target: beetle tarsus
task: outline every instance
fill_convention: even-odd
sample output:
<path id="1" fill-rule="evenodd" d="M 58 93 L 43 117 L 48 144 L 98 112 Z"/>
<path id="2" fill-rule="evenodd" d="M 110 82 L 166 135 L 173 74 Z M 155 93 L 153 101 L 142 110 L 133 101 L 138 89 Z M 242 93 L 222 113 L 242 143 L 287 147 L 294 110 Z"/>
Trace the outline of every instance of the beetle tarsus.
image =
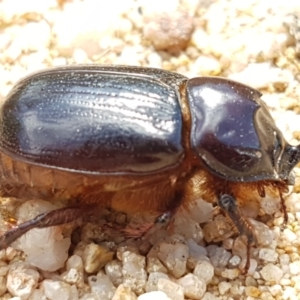
<path id="1" fill-rule="evenodd" d="M 251 245 L 247 239 L 247 254 L 245 267 L 241 270 L 241 274 L 246 275 L 248 272 L 250 265 L 250 253 Z"/>

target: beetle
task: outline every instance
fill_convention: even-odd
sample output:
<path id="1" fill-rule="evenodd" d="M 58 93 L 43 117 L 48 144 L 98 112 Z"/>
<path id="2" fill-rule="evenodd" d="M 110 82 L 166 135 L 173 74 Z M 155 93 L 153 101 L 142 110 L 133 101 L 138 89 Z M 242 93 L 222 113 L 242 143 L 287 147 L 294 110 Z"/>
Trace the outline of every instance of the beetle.
<path id="1" fill-rule="evenodd" d="M 152 212 L 162 216 L 170 211 L 173 216 L 180 207 L 188 208 L 193 201 L 200 196 L 211 202 L 217 202 L 237 227 L 240 233 L 245 234 L 252 243 L 254 239 L 247 221 L 237 206 L 242 200 L 253 195 L 264 197 L 267 189 L 276 190 L 281 200 L 284 214 L 287 219 L 282 193 L 287 191 L 290 173 L 300 159 L 300 147 L 289 145 L 276 125 L 258 91 L 240 83 L 217 77 L 199 77 L 191 79 L 176 73 L 159 69 L 127 66 L 117 66 L 79 65 L 58 67 L 37 72 L 19 81 L 4 100 L 0 108 L 0 171 L 2 196 L 18 197 L 24 199 L 36 197 L 48 200 L 63 199 L 70 201 L 72 205 L 40 215 L 6 232 L 0 239 L 0 248 L 6 247 L 31 228 L 53 226 L 73 221 L 84 213 L 83 207 L 109 207 L 129 214 Z"/>

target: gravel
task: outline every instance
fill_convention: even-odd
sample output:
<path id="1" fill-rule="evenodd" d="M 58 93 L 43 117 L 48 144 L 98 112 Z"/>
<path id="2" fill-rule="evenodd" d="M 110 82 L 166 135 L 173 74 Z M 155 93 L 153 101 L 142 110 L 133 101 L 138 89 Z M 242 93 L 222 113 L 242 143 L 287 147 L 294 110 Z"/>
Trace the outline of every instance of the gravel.
<path id="1" fill-rule="evenodd" d="M 299 60 L 300 5 L 299 0 L 282 1 L 256 0 L 166 0 L 162 1 L 130 0 L 112 0 L 103 2 L 98 0 L 1 0 L 0 5 L 0 99 L 4 98 L 17 80 L 31 72 L 51 66 L 80 63 L 140 65 L 162 68 L 175 71 L 187 76 L 217 75 L 237 80 L 260 90 L 280 129 L 291 144 L 298 144 L 300 139 Z M 201 199 L 190 212 L 178 216 L 173 225 L 172 232 L 162 229 L 141 243 L 103 232 L 100 225 L 111 222 L 122 225 L 127 222 L 126 215 L 104 211 L 102 223 L 88 223 L 73 232 L 75 224 L 30 232 L 12 246 L 0 252 L 0 299 L 106 300 L 135 299 L 141 300 L 154 299 L 160 300 L 177 299 L 231 300 L 236 299 L 299 299 L 300 289 L 300 256 L 298 252 L 300 244 L 300 169 L 295 167 L 295 185 L 285 199 L 289 217 L 288 225 L 284 227 L 279 200 L 269 196 L 262 200 L 260 207 L 250 207 L 244 208 L 258 236 L 258 248 L 252 247 L 249 273 L 243 276 L 240 271 L 245 262 L 246 249 L 244 241 L 213 208 Z M 4 208 L 17 207 L 19 216 L 25 215 L 29 218 L 38 213 L 60 207 L 60 203 L 51 204 L 35 199 L 23 205 L 16 199 L 0 199 Z M 2 223 L 1 231 L 6 229 Z"/>

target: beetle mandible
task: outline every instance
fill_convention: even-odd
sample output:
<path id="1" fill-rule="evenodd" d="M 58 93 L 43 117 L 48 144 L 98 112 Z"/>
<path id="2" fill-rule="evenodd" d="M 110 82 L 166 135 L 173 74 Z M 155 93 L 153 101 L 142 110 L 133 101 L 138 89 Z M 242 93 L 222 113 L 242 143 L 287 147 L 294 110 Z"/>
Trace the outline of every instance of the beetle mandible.
<path id="1" fill-rule="evenodd" d="M 200 194 L 210 201 L 216 201 L 231 219 L 238 215 L 238 201 L 245 190 L 263 197 L 266 189 L 277 189 L 286 219 L 286 213 L 282 195 L 287 190 L 290 172 L 300 159 L 300 147 L 288 145 L 272 118 L 258 91 L 240 83 L 217 77 L 201 77 L 190 79 L 176 73 L 159 69 L 138 67 L 81 65 L 53 68 L 35 73 L 18 82 L 1 105 L 0 120 L 0 171 L 2 196 L 11 196 L 23 198 L 36 197 L 44 199 L 76 199 L 78 205 L 60 209 L 41 215 L 5 233 L 0 239 L 0 248 L 4 248 L 31 228 L 52 226 L 72 221 L 82 214 L 81 206 L 95 206 L 108 207 L 131 214 L 148 211 L 163 215 L 167 212 L 175 213 L 179 207 L 188 207 Z M 243 231 L 247 220 L 242 221 L 233 220 L 241 234 L 250 235 Z M 200 182 L 195 189 L 194 182 Z"/>

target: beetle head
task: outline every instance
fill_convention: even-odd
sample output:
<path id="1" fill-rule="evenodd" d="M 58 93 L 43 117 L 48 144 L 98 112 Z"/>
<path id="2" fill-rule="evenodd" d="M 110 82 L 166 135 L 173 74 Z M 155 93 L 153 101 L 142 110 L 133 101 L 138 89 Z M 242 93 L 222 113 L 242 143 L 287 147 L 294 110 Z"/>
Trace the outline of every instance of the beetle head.
<path id="1" fill-rule="evenodd" d="M 222 78 L 212 77 L 201 77 L 192 79 L 187 82 L 187 92 L 191 113 L 191 147 L 202 162 L 210 171 L 218 176 L 227 180 L 236 181 L 281 180 L 288 181 L 289 174 L 295 165 L 300 159 L 300 148 L 291 146 L 286 142 L 282 134 L 275 124 L 264 102 L 260 99 L 261 93 L 245 85 Z"/>

